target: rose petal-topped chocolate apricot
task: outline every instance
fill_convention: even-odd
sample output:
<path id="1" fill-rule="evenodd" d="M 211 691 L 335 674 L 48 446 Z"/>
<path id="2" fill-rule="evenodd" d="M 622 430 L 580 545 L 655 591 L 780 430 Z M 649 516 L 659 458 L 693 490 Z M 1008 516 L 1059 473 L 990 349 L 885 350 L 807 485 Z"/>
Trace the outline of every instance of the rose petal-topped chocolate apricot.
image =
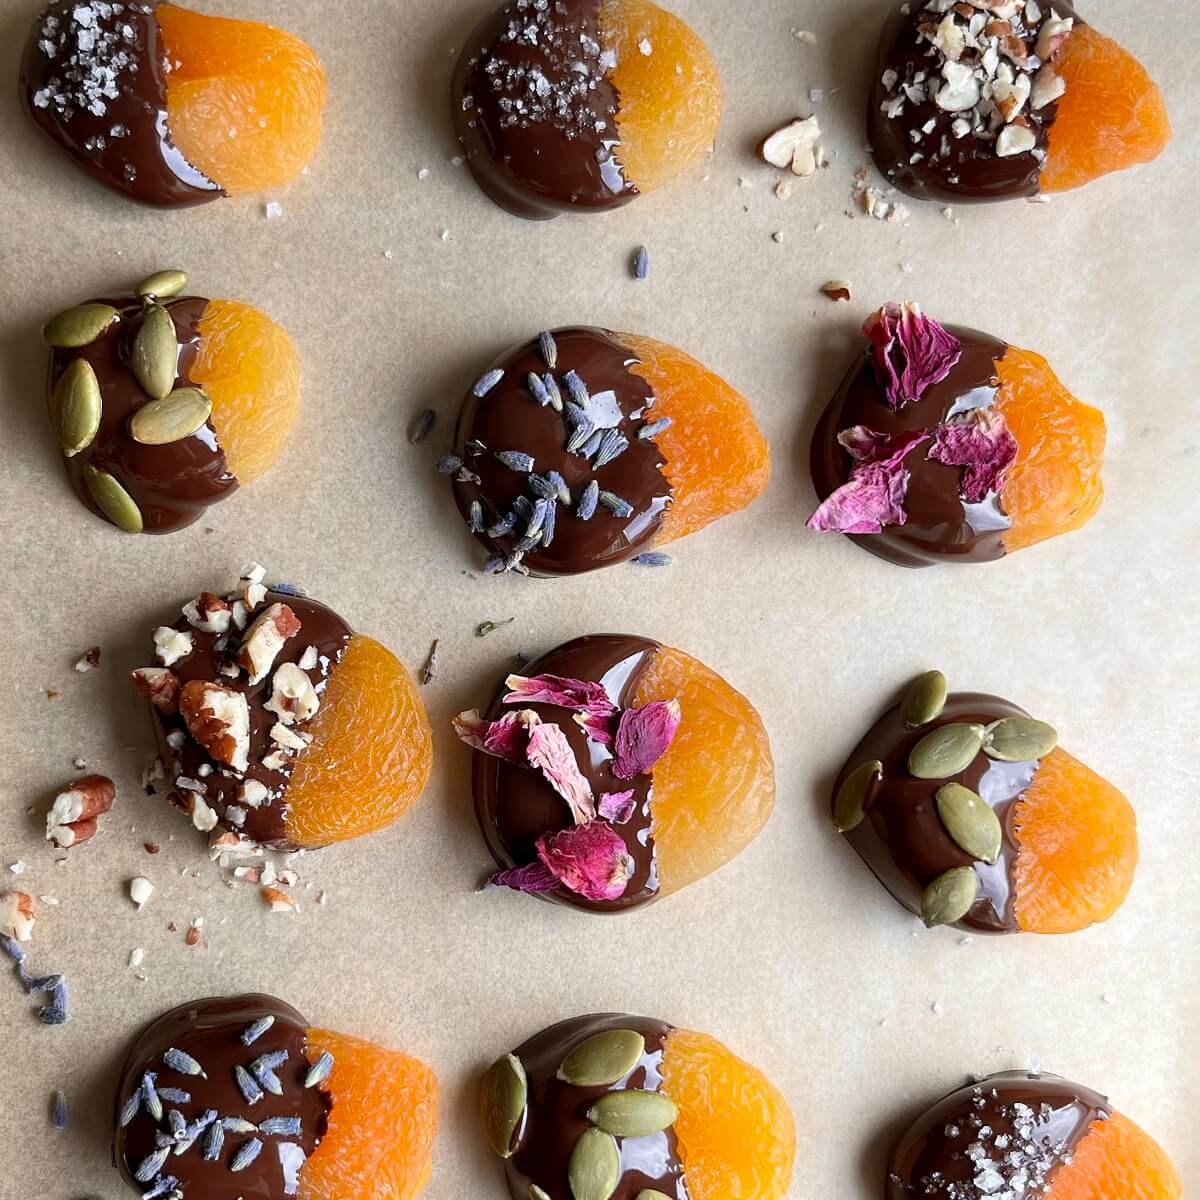
<path id="1" fill-rule="evenodd" d="M 794 1121 L 785 1099 L 763 1074 L 708 1035 L 675 1028 L 659 1020 L 618 1014 L 598 1014 L 564 1021 L 546 1029 L 500 1059 L 485 1073 L 481 1090 L 481 1116 L 489 1145 L 504 1161 L 508 1188 L 513 1200 L 779 1200 L 788 1193 L 797 1142 Z"/>
<path id="2" fill-rule="evenodd" d="M 428 1181 L 438 1114 L 437 1080 L 433 1072 L 416 1058 L 328 1030 L 312 1028 L 294 1008 L 271 996 L 252 994 L 194 1001 L 164 1013 L 140 1034 L 127 1053 L 117 1086 L 113 1158 L 125 1181 L 149 1200 L 231 1200 L 235 1197 L 258 1200 L 412 1200 Z"/>
<path id="3" fill-rule="evenodd" d="M 702 40 L 681 20 L 648 0 L 510 0 L 484 19 L 467 40 L 457 65 L 452 86 L 452 110 L 457 135 L 475 179 L 493 201 L 521 218 L 548 219 L 567 211 L 594 212 L 619 206 L 677 177 L 712 147 L 721 118 L 723 92 L 716 66 Z"/>
<path id="4" fill-rule="evenodd" d="M 208 16 L 159 0 L 54 0 L 34 23 L 23 57 L 20 82 L 23 101 L 34 121 L 94 177 L 144 203 L 177 207 L 279 186 L 298 175 L 314 154 L 320 139 L 327 81 L 319 59 L 312 49 L 289 33 L 255 22 Z"/>
<path id="5" fill-rule="evenodd" d="M 945 676 L 932 670 L 911 683 L 902 700 L 879 719 L 849 757 L 834 785 L 833 822 L 897 901 L 930 924 L 991 933 L 1068 933 L 1108 919 L 1120 907 L 1131 885 L 1139 854 L 1135 813 L 1122 793 L 1058 746 L 1056 730 L 1006 700 L 975 693 L 948 694 Z"/>
<path id="6" fill-rule="evenodd" d="M 155 665 L 132 672 L 133 689 L 149 701 L 162 756 L 172 787 L 172 798 L 202 831 L 225 830 L 251 842 L 279 849 L 314 848 L 370 833 L 392 823 L 416 801 L 426 785 L 432 764 L 431 733 L 417 689 L 403 665 L 380 643 L 355 632 L 332 610 L 291 588 L 265 586 L 262 566 L 248 567 L 237 589 L 223 597 L 206 591 L 184 606 L 181 619 L 154 630 Z"/>
<path id="7" fill-rule="evenodd" d="M 766 488 L 770 472 L 769 449 L 745 398 L 685 353 L 649 338 L 580 327 L 548 331 L 508 353 L 477 380 L 459 416 L 454 451 L 437 465 L 452 477 L 456 501 L 470 529 L 490 552 L 488 571 L 559 575 L 580 573 L 620 562 L 689 534 L 752 503 Z"/>
<path id="8" fill-rule="evenodd" d="M 760 718 L 749 702 L 716 674 L 686 654 L 647 639 L 625 635 L 593 635 L 564 644 L 528 666 L 524 675 L 510 675 L 485 715 L 473 710 L 454 719 L 459 737 L 476 750 L 473 783 L 477 820 L 500 870 L 490 881 L 594 912 L 622 911 L 686 887 L 731 860 L 757 836 L 774 806 L 774 775 L 768 740 Z"/>
<path id="9" fill-rule="evenodd" d="M 894 185 L 911 195 L 946 202 L 994 201 L 1063 191 L 1159 156 L 1171 137 L 1170 124 L 1161 93 L 1142 65 L 1118 44 L 1082 21 L 1066 0 L 973 0 L 967 5 L 943 0 L 912 0 L 899 6 L 884 29 L 868 114 L 868 137 L 877 165 Z"/>
<path id="10" fill-rule="evenodd" d="M 1103 493 L 1101 478 L 1106 431 L 1103 413 L 1071 396 L 1042 357 L 968 328 L 941 325 L 912 303 L 888 304 L 863 325 L 868 341 L 819 421 L 812 441 L 811 470 L 821 504 L 807 523 L 811 529 L 851 534 L 866 549 L 891 562 L 910 567 L 991 560 L 1085 525 L 1099 508 Z"/>

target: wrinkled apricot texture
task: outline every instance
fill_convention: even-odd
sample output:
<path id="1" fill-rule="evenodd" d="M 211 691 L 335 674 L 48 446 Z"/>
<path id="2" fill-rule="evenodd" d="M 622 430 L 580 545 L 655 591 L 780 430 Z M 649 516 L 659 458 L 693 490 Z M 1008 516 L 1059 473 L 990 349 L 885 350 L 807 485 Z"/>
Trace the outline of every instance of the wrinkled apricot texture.
<path id="1" fill-rule="evenodd" d="M 747 507 L 765 491 L 770 477 L 769 447 L 745 398 L 718 376 L 680 350 L 651 338 L 617 333 L 616 338 L 640 360 L 630 368 L 655 390 L 654 418 L 671 417 L 672 424 L 654 439 L 666 462 L 663 470 L 673 490 L 673 501 L 666 514 L 655 542 L 658 546 L 699 531 L 713 521 Z"/>
<path id="2" fill-rule="evenodd" d="M 1130 888 L 1139 856 L 1135 814 L 1125 795 L 1059 747 L 1042 761 L 1029 788 L 1018 802 L 1014 822 L 1018 850 L 1014 866 L 1016 915 L 1021 930 L 1039 933 L 1072 933 L 1109 918 L 1122 904 Z"/>
<path id="3" fill-rule="evenodd" d="M 327 1083 L 332 1099 L 328 1131 L 301 1171 L 301 1200 L 412 1200 L 429 1180 L 438 1117 L 437 1079 L 432 1070 L 415 1058 L 357 1039 L 320 1029 L 308 1030 L 306 1053 L 311 1064 L 326 1050 L 334 1056 L 334 1067 Z"/>
<path id="4" fill-rule="evenodd" d="M 707 1035 L 677 1028 L 668 1035 L 662 1064 L 663 1090 L 678 1105 L 679 1114 L 674 1126 L 691 1200 L 779 1200 L 786 1195 L 792 1176 L 796 1142 L 794 1119 L 782 1095 L 759 1070 L 736 1057 L 724 1045 Z"/>
<path id="5" fill-rule="evenodd" d="M 280 186 L 297 176 L 314 154 L 321 138 L 321 118 L 326 98 L 326 78 L 320 59 L 310 47 L 292 35 L 262 23 L 209 16 L 165 3 L 156 12 L 170 66 L 167 78 L 167 124 L 172 137 L 187 161 L 232 195 Z"/>
<path id="6" fill-rule="evenodd" d="M 774 774 L 769 742 L 760 717 L 748 700 L 700 662 L 673 648 L 661 647 L 639 683 L 634 702 L 638 707 L 656 700 L 678 699 L 683 717 L 673 744 L 653 769 L 652 831 L 662 895 L 668 894 L 705 877 L 739 854 L 760 832 L 773 810 L 775 794 Z"/>
<path id="7" fill-rule="evenodd" d="M 288 334 L 261 311 L 239 302 L 215 299 L 206 305 L 199 327 L 200 338 L 197 356 L 190 372 L 192 382 L 204 389 L 213 402 L 212 424 L 230 469 L 241 484 L 248 483 L 266 471 L 276 459 L 299 411 L 300 371 L 298 355 Z"/>
<path id="8" fill-rule="evenodd" d="M 619 142 L 618 156 L 625 175 L 641 192 L 649 192 L 677 176 L 708 152 L 716 139 L 723 106 L 723 91 L 717 68 L 704 42 L 684 21 L 647 0 L 604 0 L 599 24 L 605 48 L 615 51 L 617 60 L 612 79 L 619 96 L 617 123 Z"/>
<path id="9" fill-rule="evenodd" d="M 1182 1195 L 1182 1186 L 1175 1168 L 1161 1147 L 1133 1122 L 1119 1113 L 1113 1113 L 1109 1120 L 1095 1122 L 1075 1149 L 1072 1160 L 1059 1168 L 1052 1177 L 1046 1200 L 1146 1200 L 1178 1200 Z"/>
<path id="10" fill-rule="evenodd" d="M 1048 155 L 1040 176 L 1040 190 L 1052 193 L 1078 187 L 1104 175 L 1155 159 L 1171 139 L 1171 127 L 1161 91 L 1144 68 L 1127 50 L 1090 26 L 1077 24 L 1053 64 L 1068 85 L 1049 133 Z"/>
<path id="11" fill-rule="evenodd" d="M 1107 429 L 1103 413 L 1075 398 L 1057 378 L 1044 358 L 1032 352 L 1011 346 L 997 364 L 1001 385 L 996 403 L 1019 444 L 1019 456 L 1004 478 L 1001 500 L 1013 526 L 1002 536 L 1005 549 L 1009 553 L 1081 527 L 1095 515 L 1103 499 L 1102 470 Z"/>
<path id="12" fill-rule="evenodd" d="M 424 708 L 410 675 L 390 651 L 370 638 L 355 634 L 332 673 L 310 728 L 314 740 L 299 757 L 287 795 L 286 833 L 292 842 L 303 847 L 317 847 L 370 833 L 391 824 L 411 806 L 426 787 L 432 764 L 431 732 Z"/>

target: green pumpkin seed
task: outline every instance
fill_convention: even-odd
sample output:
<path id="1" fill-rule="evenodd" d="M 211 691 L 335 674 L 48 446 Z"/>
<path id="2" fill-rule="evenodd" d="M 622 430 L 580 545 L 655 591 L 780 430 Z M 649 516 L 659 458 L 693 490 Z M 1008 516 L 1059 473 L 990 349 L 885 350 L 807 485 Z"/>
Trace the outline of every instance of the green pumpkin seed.
<path id="1" fill-rule="evenodd" d="M 1001 824 L 994 810 L 978 794 L 957 783 L 949 783 L 939 788 L 935 798 L 938 815 L 947 832 L 960 849 L 974 858 L 993 865 L 998 860 L 1002 841 Z"/>
<path id="2" fill-rule="evenodd" d="M 141 533 L 144 526 L 142 515 L 136 503 L 125 489 L 112 475 L 89 464 L 84 467 L 83 477 L 89 493 L 97 506 L 108 520 L 126 533 Z"/>
<path id="3" fill-rule="evenodd" d="M 1006 762 L 1021 762 L 1037 760 L 1046 757 L 1057 745 L 1057 733 L 1050 725 L 1031 718 L 1017 717 L 1000 720 L 987 727 L 983 749 L 989 757 Z"/>
<path id="4" fill-rule="evenodd" d="M 91 344 L 119 317 L 118 311 L 109 305 L 94 303 L 85 303 L 59 314 L 45 325 L 43 335 L 46 342 L 55 348 L 78 348 Z"/>
<path id="5" fill-rule="evenodd" d="M 958 867 L 950 870 L 938 877 L 926 888 L 922 897 L 922 918 L 927 927 L 952 924 L 962 919 L 969 911 L 976 899 L 978 890 L 978 877 L 972 867 Z"/>
<path id="6" fill-rule="evenodd" d="M 100 427 L 102 412 L 102 399 L 100 385 L 94 369 L 86 359 L 77 358 L 70 362 L 55 386 L 52 398 L 52 410 L 62 451 L 65 456 L 71 457 L 86 449 L 93 441 Z"/>
<path id="7" fill-rule="evenodd" d="M 187 275 L 182 269 L 166 269 L 151 274 L 140 282 L 135 290 L 138 296 L 160 299 L 167 299 L 177 296 L 187 286 Z"/>
<path id="8" fill-rule="evenodd" d="M 652 1189 L 646 1189 L 638 1193 L 635 1200 L 672 1200 L 672 1198 L 660 1191 Z"/>
<path id="9" fill-rule="evenodd" d="M 861 764 L 849 774 L 837 792 L 834 803 L 834 830 L 839 833 L 846 833 L 857 827 L 865 817 L 866 801 L 875 782 L 883 776 L 883 763 L 876 760 Z"/>
<path id="10" fill-rule="evenodd" d="M 160 305 L 152 304 L 147 307 L 132 346 L 130 366 L 140 385 L 154 399 L 162 399 L 171 392 L 176 378 L 178 366 L 178 343 L 174 323 L 168 311 Z"/>
<path id="11" fill-rule="evenodd" d="M 584 1132 L 575 1146 L 568 1165 L 568 1180 L 574 1200 L 610 1200 L 620 1180 L 620 1159 L 617 1145 L 613 1137 L 595 1127 Z"/>
<path id="12" fill-rule="evenodd" d="M 530 1200 L 551 1200 L 550 1196 L 536 1184 L 530 1184 L 528 1194 Z"/>
<path id="13" fill-rule="evenodd" d="M 512 1138 L 522 1121 L 526 1110 L 528 1091 L 526 1075 L 522 1063 L 515 1055 L 509 1054 L 496 1061 L 484 1075 L 481 1088 L 481 1115 L 487 1139 L 496 1153 L 507 1160 L 513 1153 Z"/>
<path id="14" fill-rule="evenodd" d="M 583 1087 L 612 1085 L 629 1073 L 638 1063 L 645 1051 L 644 1037 L 632 1030 L 617 1029 L 597 1034 L 585 1040 L 572 1049 L 563 1060 L 557 1073 L 559 1079 L 572 1085 Z"/>
<path id="15" fill-rule="evenodd" d="M 940 671 L 934 670 L 923 674 L 911 683 L 906 691 L 901 704 L 903 720 L 908 728 L 918 728 L 936 719 L 943 712 L 948 692 L 948 685 L 945 677 Z"/>
<path id="16" fill-rule="evenodd" d="M 192 435 L 204 426 L 212 412 L 212 402 L 204 392 L 196 388 L 181 388 L 173 391 L 163 399 L 151 401 L 138 410 L 130 420 L 130 434 L 138 442 L 147 445 L 163 445 L 182 440 Z"/>
<path id="17" fill-rule="evenodd" d="M 590 1122 L 606 1132 L 619 1137 L 641 1137 L 660 1132 L 673 1124 L 678 1116 L 677 1106 L 669 1097 L 661 1093 L 632 1089 L 606 1093 L 586 1113 Z"/>
<path id="18" fill-rule="evenodd" d="M 974 724 L 954 723 L 939 727 L 921 739 L 910 752 L 908 763 L 910 774 L 919 779 L 931 780 L 944 779 L 967 769 L 982 747 L 985 733 L 984 727 Z"/>

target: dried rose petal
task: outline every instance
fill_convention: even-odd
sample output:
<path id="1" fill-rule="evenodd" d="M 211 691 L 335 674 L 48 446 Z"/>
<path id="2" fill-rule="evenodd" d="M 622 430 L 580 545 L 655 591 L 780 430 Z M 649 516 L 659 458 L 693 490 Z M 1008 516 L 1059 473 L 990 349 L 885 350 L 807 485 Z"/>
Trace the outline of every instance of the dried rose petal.
<path id="1" fill-rule="evenodd" d="M 929 439 L 928 431 L 909 431 L 891 435 L 879 433 L 862 426 L 856 426 L 841 432 L 839 441 L 851 456 L 857 461 L 847 482 L 831 494 L 808 520 L 807 527 L 816 531 L 864 534 L 879 533 L 884 526 L 905 524 L 908 517 L 903 507 L 911 474 L 902 466 L 905 456 Z"/>
<path id="2" fill-rule="evenodd" d="M 962 499 L 970 504 L 982 501 L 990 492 L 999 488 L 1004 473 L 1017 458 L 1018 444 L 1000 411 L 994 408 L 972 410 L 935 429 L 928 457 L 945 464 L 964 468 L 960 491 Z"/>
<path id="3" fill-rule="evenodd" d="M 636 806 L 635 799 L 635 791 L 631 790 L 619 792 L 607 792 L 602 794 L 598 806 L 598 813 L 600 817 L 614 824 L 619 825 L 627 823 L 632 816 Z"/>
<path id="4" fill-rule="evenodd" d="M 509 691 L 503 702 L 507 704 L 526 703 L 544 703 L 605 716 L 611 715 L 617 710 L 601 683 L 548 674 L 534 677 L 511 675 L 505 680 Z"/>
<path id="5" fill-rule="evenodd" d="M 593 820 L 587 823 L 539 838 L 536 845 L 540 860 L 564 886 L 590 900 L 613 900 L 622 896 L 632 873 L 632 862 L 622 838 L 607 821 Z"/>
<path id="6" fill-rule="evenodd" d="M 622 712 L 614 744 L 613 772 L 618 778 L 626 780 L 650 771 L 671 745 L 679 726 L 681 715 L 678 700 L 656 701 L 636 709 L 627 709 Z"/>
<path id="7" fill-rule="evenodd" d="M 838 436 L 838 442 L 856 462 L 892 465 L 903 460 L 911 450 L 928 439 L 928 431 L 904 431 L 890 434 L 875 431 L 859 424 L 842 431 Z"/>
<path id="8" fill-rule="evenodd" d="M 905 302 L 901 304 L 890 303 L 873 314 L 864 325 L 863 331 L 872 344 L 876 374 L 890 408 L 897 410 L 920 398 L 929 387 L 945 378 L 961 358 L 961 342 L 934 320 L 923 315 L 915 303 Z"/>
<path id="9" fill-rule="evenodd" d="M 615 734 L 615 717 L 617 713 L 613 712 L 605 714 L 589 711 L 577 712 L 572 719 L 585 733 L 590 740 L 606 747 L 611 747 Z"/>
<path id="10" fill-rule="evenodd" d="M 552 723 L 540 723 L 530 730 L 526 752 L 526 758 L 530 765 L 540 770 L 552 787 L 567 801 L 576 824 L 581 825 L 593 819 L 596 814 L 591 786 L 581 772 L 570 743 L 561 727 Z"/>
<path id="11" fill-rule="evenodd" d="M 459 714 L 453 720 L 453 725 L 459 738 L 469 746 L 484 753 L 521 765 L 525 763 L 530 730 L 540 725 L 540 717 L 530 709 L 506 714 L 499 720 L 492 722 L 482 718 L 477 710 L 470 710 Z"/>
<path id="12" fill-rule="evenodd" d="M 555 890 L 560 886 L 559 880 L 540 860 L 531 864 L 499 871 L 490 876 L 487 882 L 491 886 L 501 886 L 528 893 L 542 893 Z"/>

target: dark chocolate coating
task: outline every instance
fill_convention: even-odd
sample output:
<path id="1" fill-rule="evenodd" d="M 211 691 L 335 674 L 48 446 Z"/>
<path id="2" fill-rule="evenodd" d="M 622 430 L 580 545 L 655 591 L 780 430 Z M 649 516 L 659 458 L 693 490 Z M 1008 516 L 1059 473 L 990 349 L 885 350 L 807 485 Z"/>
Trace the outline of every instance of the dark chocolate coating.
<path id="1" fill-rule="evenodd" d="M 192 524 L 212 504 L 230 495 L 239 486 L 218 443 L 211 420 L 190 437 L 165 445 L 141 445 L 128 433 L 129 418 L 152 399 L 140 386 L 129 365 L 131 349 L 144 308 L 139 300 L 109 298 L 96 301 L 117 308 L 121 316 L 94 343 L 78 349 L 55 349 L 51 355 L 50 393 L 71 361 L 84 357 L 96 372 L 102 394 L 102 418 L 98 435 L 87 449 L 65 460 L 71 484 L 84 505 L 103 519 L 84 482 L 83 467 L 90 464 L 114 476 L 136 502 L 142 514 L 146 533 L 169 533 Z M 175 324 L 180 353 L 175 387 L 193 386 L 189 372 L 198 354 L 200 322 L 209 300 L 197 298 L 181 298 L 164 303 Z"/>
<path id="2" fill-rule="evenodd" d="M 581 573 L 629 559 L 651 543 L 671 502 L 672 490 L 662 470 L 663 459 L 655 441 L 639 438 L 638 427 L 653 420 L 654 392 L 648 383 L 629 369 L 639 360 L 608 331 L 578 326 L 553 332 L 558 350 L 556 374 L 564 401 L 569 398 L 563 376 L 574 368 L 594 398 L 614 397 L 622 415 L 618 428 L 628 439 L 629 447 L 613 461 L 593 471 L 590 460 L 565 450 L 569 431 L 562 414 L 535 402 L 527 386 L 527 375 L 548 373 L 535 339 L 509 352 L 494 364 L 505 376 L 482 400 L 469 392 L 459 416 L 454 452 L 481 481 L 454 481 L 455 500 L 465 519 L 473 501 L 480 500 L 488 528 L 510 510 L 518 495 L 528 495 L 529 476 L 509 469 L 496 459 L 495 451 L 518 450 L 534 457 L 534 472 L 541 475 L 555 469 L 563 476 L 575 502 L 591 479 L 632 505 L 633 515 L 620 519 L 601 505 L 588 521 L 580 520 L 573 509 L 559 503 L 553 542 L 525 556 L 525 565 L 535 574 L 554 576 Z M 520 525 L 511 536 L 492 538 L 480 533 L 479 539 L 492 554 L 510 554 L 524 531 Z"/>
<path id="3" fill-rule="evenodd" d="M 959 326 L 945 327 L 962 342 L 962 356 L 943 381 L 930 386 L 919 399 L 893 411 L 878 380 L 869 345 L 851 367 L 814 431 L 811 452 L 811 472 L 818 496 L 822 501 L 849 479 L 854 461 L 837 440 L 840 432 L 858 424 L 886 434 L 932 429 L 958 413 L 993 404 L 1000 384 L 996 368 L 1008 345 L 986 334 Z M 962 469 L 929 459 L 927 442 L 914 448 L 904 460 L 911 476 L 904 505 L 909 520 L 903 525 L 885 527 L 881 533 L 846 535 L 871 552 L 900 566 L 925 567 L 944 561 L 959 563 L 992 561 L 1004 556 L 1003 533 L 1012 525 L 996 492 L 978 503 L 965 503 L 960 496 Z"/>
<path id="4" fill-rule="evenodd" d="M 193 636 L 193 652 L 170 667 L 183 686 L 194 680 L 211 681 L 246 694 L 250 712 L 249 768 L 242 777 L 215 763 L 198 743 L 189 736 L 183 718 L 178 713 L 168 716 L 151 707 L 161 755 L 172 782 L 180 776 L 205 784 L 204 798 L 224 827 L 277 850 L 296 850 L 285 834 L 286 793 L 298 756 L 289 755 L 283 768 L 269 769 L 261 760 L 273 749 L 269 732 L 279 718 L 264 707 L 271 698 L 271 682 L 275 669 L 287 662 L 297 663 L 309 646 L 317 647 L 318 665 L 307 672 L 319 697 L 323 696 L 330 674 L 343 654 L 353 631 L 336 613 L 324 605 L 306 597 L 271 591 L 250 618 L 250 623 L 274 602 L 288 605 L 302 625 L 298 633 L 286 641 L 265 680 L 251 686 L 245 670 L 232 678 L 220 674 L 220 665 L 236 659 L 241 639 L 236 628 L 223 635 L 206 633 L 191 626 L 185 617 L 173 624 Z M 236 796 L 242 779 L 254 779 L 266 786 L 270 795 L 258 809 L 243 805 Z M 246 809 L 245 824 L 237 825 L 227 819 L 226 810 L 231 803 Z M 185 740 L 178 752 L 169 746 L 166 738 L 173 730 L 184 732 Z M 172 801 L 186 809 L 188 792 L 176 787 Z M 213 767 L 212 773 L 202 777 L 199 770 L 205 765 Z"/>
<path id="5" fill-rule="evenodd" d="M 1112 1113 L 1107 1099 L 1092 1090 L 1051 1075 L 1035 1075 L 1016 1071 L 996 1074 L 952 1092 L 924 1112 L 901 1137 L 890 1155 L 884 1200 L 986 1200 L 993 1195 L 1004 1194 L 1020 1171 L 1028 1181 L 1016 1194 L 1033 1197 L 1043 1195 L 1056 1170 L 1068 1159 L 1096 1121 L 1107 1120 Z"/>
<path id="6" fill-rule="evenodd" d="M 241 1117 L 258 1124 L 270 1117 L 300 1117 L 301 1131 L 299 1137 L 226 1132 L 222 1152 L 215 1162 L 204 1161 L 204 1135 L 181 1154 L 170 1153 L 160 1174 L 175 1176 L 187 1200 L 281 1200 L 297 1193 L 287 1188 L 280 1147 L 297 1147 L 307 1159 L 326 1133 L 331 1096 L 323 1086 L 303 1087 L 310 1064 L 306 1056 L 308 1022 L 292 1007 L 269 995 L 249 994 L 199 1000 L 170 1010 L 144 1029 L 129 1049 L 120 1074 L 115 1101 L 113 1159 L 126 1183 L 142 1194 L 152 1187 L 133 1178 L 137 1168 L 156 1148 L 156 1133 L 171 1134 L 167 1117 L 156 1123 L 143 1105 L 128 1126 L 120 1127 L 120 1112 L 147 1072 L 156 1075 L 157 1088 L 178 1088 L 190 1094 L 190 1102 L 178 1104 L 162 1100 L 164 1110 L 178 1110 L 189 1123 L 211 1108 L 222 1118 Z M 259 1056 L 286 1049 L 289 1058 L 274 1071 L 284 1087 L 281 1097 L 266 1091 L 260 1101 L 248 1106 L 234 1078 L 235 1064 L 247 1068 Z M 196 1058 L 208 1078 L 182 1074 L 164 1065 L 163 1054 L 172 1047 Z M 257 1135 L 264 1148 L 249 1166 L 235 1173 L 229 1167 L 237 1149 Z M 248 1047 L 239 1038 L 246 1028 L 264 1016 L 274 1016 L 274 1024 Z M 300 1161 L 294 1149 L 283 1153 Z"/>
<path id="7" fill-rule="evenodd" d="M 625 204 L 637 195 L 637 187 L 625 179 L 619 159 L 617 117 L 619 97 L 603 62 L 599 23 L 601 0 L 558 0 L 541 8 L 508 2 L 484 19 L 466 40 L 452 80 L 452 111 L 456 134 L 476 181 L 494 202 L 515 215 L 531 219 L 551 219 L 562 212 L 606 210 Z"/>
<path id="8" fill-rule="evenodd" d="M 920 914 L 923 889 L 945 871 L 958 867 L 973 866 L 979 881 L 978 898 L 968 914 L 957 927 L 985 933 L 1012 933 L 1020 931 L 1014 907 L 1013 866 L 1017 851 L 1013 828 L 1017 800 L 1030 786 L 1039 763 L 1003 763 L 979 752 L 967 770 L 941 780 L 918 780 L 907 769 L 908 756 L 915 744 L 939 726 L 952 723 L 988 724 L 1003 718 L 1029 716 L 1021 708 L 994 696 L 971 693 L 952 693 L 939 717 L 914 731 L 905 725 L 898 705 L 884 714 L 855 748 L 834 785 L 834 796 L 848 774 L 862 763 L 877 760 L 883 763 L 883 776 L 868 796 L 865 819 L 845 836 L 893 897 L 912 913 Z M 936 792 L 948 782 L 957 782 L 981 796 L 997 813 L 1003 832 L 1001 855 L 994 866 L 973 859 L 956 845 L 942 825 L 935 806 Z"/>
<path id="9" fill-rule="evenodd" d="M 477 820 L 489 849 L 501 869 L 538 861 L 535 843 L 541 835 L 571 827 L 572 821 L 568 804 L 538 772 L 477 751 L 474 756 L 473 787 Z M 565 888 L 539 895 L 570 906 L 603 913 L 621 912 L 656 899 L 659 888 L 651 826 L 652 775 L 642 774 L 631 780 L 619 780 L 612 772 L 610 751 L 589 740 L 566 709 L 550 705 L 520 704 L 562 728 L 597 801 L 602 793 L 635 790 L 635 810 L 628 823 L 613 826 L 623 839 L 635 865 L 624 894 L 614 901 L 593 901 Z M 611 699 L 621 708 L 632 705 L 639 684 L 660 646 L 656 641 L 629 635 L 589 635 L 566 643 L 520 669 L 523 675 L 553 674 L 603 683 Z M 486 716 L 493 720 L 514 708 L 500 703 L 507 689 L 501 686 Z"/>
<path id="10" fill-rule="evenodd" d="M 226 194 L 220 187 L 191 165 L 172 141 L 167 123 L 166 92 L 166 57 L 155 12 L 159 0 L 107 6 L 108 16 L 95 0 L 55 0 L 36 21 L 25 48 L 20 75 L 21 100 L 32 119 L 95 178 L 145 204 L 170 207 L 195 206 Z M 94 48 L 79 50 L 79 35 L 94 37 Z M 92 14 L 82 26 L 72 14 L 80 7 Z"/>
<path id="11" fill-rule="evenodd" d="M 567 1171 L 571 1153 L 580 1136 L 592 1127 L 586 1116 L 588 1108 L 606 1092 L 631 1088 L 660 1092 L 663 1050 L 672 1026 L 657 1020 L 618 1014 L 601 1014 L 575 1018 L 553 1025 L 522 1044 L 513 1053 L 523 1063 L 528 1083 L 528 1106 L 512 1157 L 506 1161 L 507 1180 L 512 1200 L 529 1200 L 529 1184 L 537 1184 L 553 1200 L 572 1200 Z M 652 1136 L 618 1139 L 622 1177 L 610 1200 L 633 1200 L 643 1189 L 655 1189 L 676 1200 L 689 1200 L 681 1158 L 673 1128 Z M 646 1050 L 635 1069 L 616 1087 L 574 1087 L 556 1078 L 559 1066 L 569 1051 L 588 1037 L 614 1029 L 630 1029 L 644 1036 Z"/>

